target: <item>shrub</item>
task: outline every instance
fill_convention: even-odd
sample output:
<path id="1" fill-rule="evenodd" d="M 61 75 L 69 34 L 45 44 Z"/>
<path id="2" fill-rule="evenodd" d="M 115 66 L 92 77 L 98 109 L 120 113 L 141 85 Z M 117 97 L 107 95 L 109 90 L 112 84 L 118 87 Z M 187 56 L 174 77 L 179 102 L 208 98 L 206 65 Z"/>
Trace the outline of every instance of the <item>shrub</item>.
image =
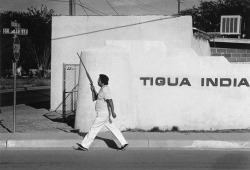
<path id="1" fill-rule="evenodd" d="M 160 132 L 160 131 L 159 127 L 154 127 L 149 131 L 152 132 Z"/>
<path id="2" fill-rule="evenodd" d="M 176 126 L 173 126 L 171 130 L 171 131 L 176 132 L 180 131 L 178 130 L 180 129 Z"/>

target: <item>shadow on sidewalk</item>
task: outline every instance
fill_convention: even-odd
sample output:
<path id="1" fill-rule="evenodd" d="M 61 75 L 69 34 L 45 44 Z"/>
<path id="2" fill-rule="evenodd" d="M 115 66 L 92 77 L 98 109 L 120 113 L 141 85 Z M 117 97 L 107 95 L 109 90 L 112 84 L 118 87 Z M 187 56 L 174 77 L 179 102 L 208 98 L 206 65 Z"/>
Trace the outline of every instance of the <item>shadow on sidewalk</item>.
<path id="1" fill-rule="evenodd" d="M 75 117 L 75 113 L 73 113 L 67 114 L 65 118 L 64 119 L 62 113 L 57 112 L 53 111 L 54 112 L 49 112 L 43 115 L 45 117 L 49 119 L 54 122 L 63 123 L 64 123 L 73 128 L 74 130 Z"/>
<path id="2" fill-rule="evenodd" d="M 0 120 L 0 126 L 8 132 L 11 133 L 13 132 L 7 127 L 3 124 L 3 120 Z"/>
<path id="3" fill-rule="evenodd" d="M 98 136 L 97 135 L 95 139 L 102 140 L 104 141 L 109 148 L 117 150 L 120 149 L 117 145 L 115 141 L 110 139 L 104 138 Z M 87 133 L 83 133 L 75 131 L 74 132 L 79 134 L 80 136 L 84 137 L 88 134 Z"/>

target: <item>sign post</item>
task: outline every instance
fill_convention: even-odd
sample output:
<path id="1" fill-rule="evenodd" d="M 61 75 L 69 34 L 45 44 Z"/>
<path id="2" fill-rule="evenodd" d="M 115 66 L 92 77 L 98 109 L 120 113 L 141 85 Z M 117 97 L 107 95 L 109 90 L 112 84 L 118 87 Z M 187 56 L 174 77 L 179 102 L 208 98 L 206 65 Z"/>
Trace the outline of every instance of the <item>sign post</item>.
<path id="1" fill-rule="evenodd" d="M 17 62 L 19 61 L 20 53 L 20 41 L 17 35 L 28 35 L 28 29 L 20 28 L 21 26 L 21 24 L 15 21 L 11 21 L 11 27 L 14 27 L 12 28 L 3 28 L 3 34 L 12 34 L 14 35 L 13 40 L 14 38 L 13 45 L 13 53 L 14 57 L 13 64 L 13 72 L 14 84 L 13 91 L 14 95 L 13 112 L 13 133 L 15 133 L 16 129 L 16 70 Z"/>
<path id="2" fill-rule="evenodd" d="M 17 35 L 14 35 L 13 50 L 14 59 L 13 63 L 13 67 L 14 83 L 14 97 L 13 112 L 13 133 L 15 133 L 16 127 L 15 128 L 16 120 L 16 69 L 17 63 L 19 59 L 20 55 L 20 41 Z"/>

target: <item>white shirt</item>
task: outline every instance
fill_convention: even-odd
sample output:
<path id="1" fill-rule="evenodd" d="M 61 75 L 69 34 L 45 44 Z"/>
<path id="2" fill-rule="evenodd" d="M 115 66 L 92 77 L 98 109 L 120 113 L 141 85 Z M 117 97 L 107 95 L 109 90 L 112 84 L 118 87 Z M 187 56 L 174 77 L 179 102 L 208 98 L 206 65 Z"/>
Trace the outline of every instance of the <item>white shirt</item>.
<path id="1" fill-rule="evenodd" d="M 106 85 L 104 85 L 99 91 L 95 106 L 95 109 L 97 112 L 108 111 L 108 106 L 106 101 L 107 99 L 111 99 L 111 94 L 108 86 Z"/>

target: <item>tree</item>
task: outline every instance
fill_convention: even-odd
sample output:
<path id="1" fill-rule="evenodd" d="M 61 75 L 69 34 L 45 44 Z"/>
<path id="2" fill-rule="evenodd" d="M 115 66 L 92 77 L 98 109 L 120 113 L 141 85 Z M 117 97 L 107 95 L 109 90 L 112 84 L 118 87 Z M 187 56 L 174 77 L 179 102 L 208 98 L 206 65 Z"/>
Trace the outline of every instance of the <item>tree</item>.
<path id="1" fill-rule="evenodd" d="M 250 11 L 250 1 L 248 0 L 220 0 L 216 1 L 201 1 L 199 6 L 197 7 L 194 6 L 190 9 L 180 11 L 180 15 L 191 15 L 193 18 L 193 26 L 197 28 L 203 30 L 207 32 L 218 32 L 220 29 L 220 19 L 221 15 L 240 15 L 244 21 L 245 20 L 250 16 L 247 16 L 248 12 L 249 9 Z"/>
<path id="2" fill-rule="evenodd" d="M 28 36 L 19 36 L 21 45 L 20 58 L 17 66 L 21 66 L 27 73 L 29 69 L 33 69 L 36 68 L 43 72 L 49 68 L 50 68 L 51 54 L 50 52 L 51 48 L 51 29 L 52 17 L 54 14 L 54 10 L 48 10 L 46 6 L 42 5 L 40 9 L 34 8 L 35 7 L 28 8 L 28 12 L 18 12 L 8 11 L 1 13 L 1 28 L 10 28 L 10 22 L 15 20 L 20 23 L 22 28 L 28 28 Z M 5 35 L 1 35 L 1 49 L 0 72 L 1 76 L 5 74 L 6 70 L 11 70 L 12 66 L 13 54 L 13 35 L 3 34 Z"/>
<path id="3" fill-rule="evenodd" d="M 29 8 L 28 9 L 28 16 L 31 18 L 39 18 L 42 20 L 37 20 L 33 19 L 31 24 L 33 25 L 30 31 L 31 37 L 33 43 L 32 48 L 36 61 L 37 65 L 37 67 L 42 73 L 50 67 L 51 55 L 50 51 L 51 47 L 51 31 L 52 17 L 54 14 L 54 10 L 50 9 L 48 11 L 47 7 L 42 5 L 40 9 L 34 8 L 33 7 Z"/>
<path id="4" fill-rule="evenodd" d="M 14 60 L 13 53 L 13 35 L 3 34 L 1 34 L 1 51 L 0 70 L 1 76 L 6 76 L 7 73 L 11 72 L 12 66 L 12 61 Z M 17 20 L 21 23 L 24 23 L 25 20 L 24 19 L 25 13 L 21 12 L 14 12 L 8 11 L 1 14 L 1 31 L 3 27 L 4 28 L 9 28 L 10 26 L 10 22 L 13 21 Z M 18 67 L 25 61 L 25 57 L 28 56 L 30 49 L 23 51 L 22 47 L 21 50 L 21 55 L 20 59 L 18 63 Z M 25 41 L 24 42 L 24 36 L 19 36 L 19 38 L 21 42 L 21 46 L 28 47 L 29 47 L 28 43 L 30 42 L 29 39 Z M 26 40 L 28 38 L 26 37 L 25 37 Z"/>

